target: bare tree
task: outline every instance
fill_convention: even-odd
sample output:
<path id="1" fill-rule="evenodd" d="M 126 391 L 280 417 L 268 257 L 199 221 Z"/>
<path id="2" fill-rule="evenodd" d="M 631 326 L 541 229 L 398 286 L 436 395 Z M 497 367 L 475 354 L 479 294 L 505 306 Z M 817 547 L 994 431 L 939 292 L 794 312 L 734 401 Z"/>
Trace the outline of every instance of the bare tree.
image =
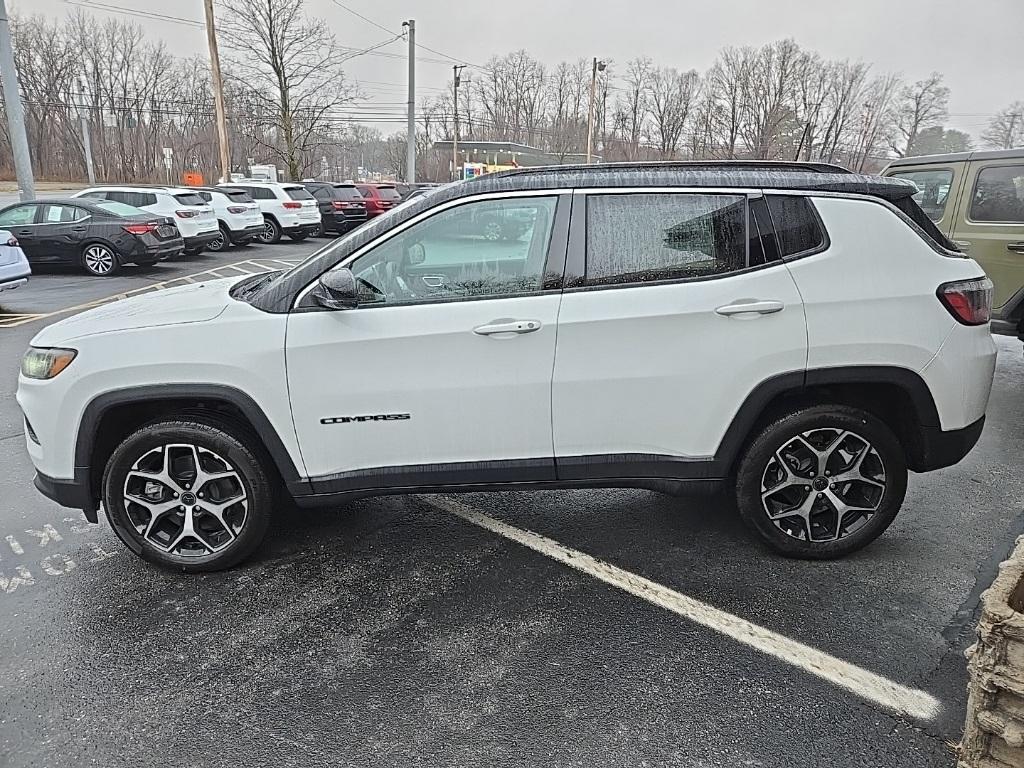
<path id="1" fill-rule="evenodd" d="M 1008 149 L 1024 145 L 1024 101 L 1017 101 L 1000 111 L 990 120 L 986 129 L 981 135 L 982 142 L 987 146 L 999 149 Z"/>
<path id="2" fill-rule="evenodd" d="M 523 50 L 519 50 L 500 57 L 493 57 L 483 72 L 476 81 L 476 91 L 481 103 L 491 136 L 509 141 L 531 144 L 537 139 L 540 120 L 543 114 L 546 93 L 545 67 Z M 463 117 L 462 104 L 460 106 L 460 130 Z"/>
<path id="3" fill-rule="evenodd" d="M 340 62 L 342 58 L 334 37 L 324 22 L 309 18 L 303 13 L 303 0 L 221 0 L 224 45 L 228 51 L 228 76 L 239 90 L 247 90 L 252 100 L 265 102 L 268 121 L 262 136 L 255 136 L 260 145 L 283 162 L 290 177 L 297 181 L 312 164 L 314 151 L 322 144 L 322 136 L 329 125 L 331 111 L 351 100 L 355 93 L 345 82 Z"/>
<path id="4" fill-rule="evenodd" d="M 787 39 L 764 46 L 756 52 L 743 92 L 743 103 L 746 113 L 746 119 L 742 124 L 740 132 L 751 155 L 758 159 L 772 159 L 782 156 L 786 145 L 792 141 L 795 130 L 795 115 L 792 106 L 792 95 L 795 90 L 800 54 L 799 48 L 793 40 Z"/>
<path id="5" fill-rule="evenodd" d="M 902 139 L 902 148 L 894 144 L 892 148 L 901 157 L 916 153 L 915 142 L 922 129 L 937 125 L 946 119 L 949 90 L 943 83 L 943 76 L 937 72 L 932 72 L 928 77 L 913 84 L 904 87 L 900 94 L 896 115 L 896 124 Z"/>
<path id="6" fill-rule="evenodd" d="M 708 84 L 710 93 L 714 95 L 715 108 L 708 111 L 714 122 L 714 140 L 721 148 L 721 154 L 727 159 L 736 159 L 739 137 L 744 118 L 745 94 L 750 90 L 749 81 L 751 72 L 753 52 L 748 48 L 724 48 L 705 79 Z"/>
<path id="7" fill-rule="evenodd" d="M 656 136 L 659 149 L 662 159 L 675 158 L 684 128 L 687 123 L 699 90 L 700 77 L 695 70 L 680 72 L 673 68 L 660 68 L 652 71 L 649 79 L 648 90 L 648 104 L 653 123 L 652 129 Z"/>
<path id="8" fill-rule="evenodd" d="M 632 160 L 639 158 L 640 144 L 645 132 L 645 123 L 648 112 L 647 104 L 650 82 L 654 69 L 653 64 L 649 58 L 641 57 L 627 62 L 622 93 L 616 103 L 615 116 L 615 125 L 622 143 L 625 159 Z"/>

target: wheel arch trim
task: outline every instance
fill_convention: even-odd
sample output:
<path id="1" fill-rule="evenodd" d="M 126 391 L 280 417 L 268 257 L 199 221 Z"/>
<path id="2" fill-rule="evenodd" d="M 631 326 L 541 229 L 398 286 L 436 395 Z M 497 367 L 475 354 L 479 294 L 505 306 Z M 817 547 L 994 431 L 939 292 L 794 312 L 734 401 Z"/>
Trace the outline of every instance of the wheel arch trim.
<path id="1" fill-rule="evenodd" d="M 930 390 L 920 375 L 909 369 L 896 366 L 876 365 L 816 368 L 779 374 L 761 382 L 747 396 L 733 418 L 714 456 L 717 474 L 724 477 L 731 470 L 748 440 L 751 431 L 773 401 L 780 396 L 798 394 L 811 387 L 834 385 L 865 384 L 882 384 L 895 386 L 906 394 L 913 405 L 916 419 L 922 427 L 939 429 L 940 423 L 937 408 Z"/>
<path id="2" fill-rule="evenodd" d="M 88 403 L 83 411 L 75 440 L 75 478 L 90 478 L 98 428 L 105 414 L 114 407 L 134 403 L 152 403 L 161 401 L 196 400 L 225 403 L 238 409 L 251 424 L 285 483 L 291 488 L 305 485 L 291 455 L 264 411 L 247 393 L 228 385 L 172 383 L 153 385 L 141 385 L 110 391 L 97 395 Z M 95 490 L 89 486 L 86 490 L 90 498 L 95 498 Z"/>

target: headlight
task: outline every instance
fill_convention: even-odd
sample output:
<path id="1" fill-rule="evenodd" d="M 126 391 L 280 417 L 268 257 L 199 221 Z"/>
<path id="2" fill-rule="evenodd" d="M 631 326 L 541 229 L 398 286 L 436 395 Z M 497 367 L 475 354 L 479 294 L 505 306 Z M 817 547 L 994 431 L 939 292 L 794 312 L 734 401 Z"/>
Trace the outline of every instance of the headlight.
<path id="1" fill-rule="evenodd" d="M 63 371 L 73 360 L 77 354 L 77 350 L 57 348 L 40 348 L 30 347 L 23 358 L 21 369 L 23 375 L 28 378 L 37 379 L 51 379 Z"/>

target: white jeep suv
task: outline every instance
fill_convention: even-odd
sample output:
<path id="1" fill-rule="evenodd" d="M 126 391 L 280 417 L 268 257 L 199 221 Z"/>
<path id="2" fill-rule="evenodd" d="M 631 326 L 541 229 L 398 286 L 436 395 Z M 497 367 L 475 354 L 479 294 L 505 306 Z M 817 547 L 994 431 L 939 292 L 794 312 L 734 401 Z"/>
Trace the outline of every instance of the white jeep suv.
<path id="1" fill-rule="evenodd" d="M 191 188 L 179 187 L 117 185 L 103 185 L 82 190 L 73 196 L 117 201 L 156 214 L 173 218 L 184 241 L 184 253 L 190 255 L 197 255 L 219 236 L 218 224 L 212 207 Z"/>
<path id="2" fill-rule="evenodd" d="M 197 187 L 194 191 L 212 207 L 218 223 L 220 237 L 208 243 L 209 250 L 216 252 L 225 251 L 233 245 L 246 245 L 261 235 L 264 230 L 264 221 L 260 207 L 246 191 L 214 187 Z"/>
<path id="3" fill-rule="evenodd" d="M 321 220 L 319 206 L 315 198 L 302 184 L 253 180 L 243 180 L 217 186 L 224 188 L 231 188 L 247 192 L 262 209 L 264 228 L 263 232 L 257 236 L 261 243 L 272 244 L 279 243 L 283 235 L 287 235 L 293 240 L 300 241 L 319 232 Z"/>
<path id="4" fill-rule="evenodd" d="M 192 571 L 226 568 L 251 554 L 265 534 L 279 490 L 301 505 L 326 505 L 369 494 L 543 488 L 638 487 L 677 494 L 713 482 L 733 487 L 741 515 L 769 546 L 788 556 L 834 558 L 869 544 L 889 526 L 903 501 L 908 471 L 924 472 L 957 463 L 980 438 L 996 353 L 988 328 L 991 285 L 977 264 L 954 249 L 913 202 L 914 185 L 818 165 L 706 163 L 547 168 L 500 173 L 440 188 L 354 231 L 288 271 L 206 282 L 136 297 L 70 317 L 39 332 L 24 359 L 17 392 L 38 489 L 62 505 L 81 508 L 93 523 L 101 504 L 116 534 L 134 551 L 151 561 Z M 517 222 L 517 238 L 487 239 L 481 219 Z"/>

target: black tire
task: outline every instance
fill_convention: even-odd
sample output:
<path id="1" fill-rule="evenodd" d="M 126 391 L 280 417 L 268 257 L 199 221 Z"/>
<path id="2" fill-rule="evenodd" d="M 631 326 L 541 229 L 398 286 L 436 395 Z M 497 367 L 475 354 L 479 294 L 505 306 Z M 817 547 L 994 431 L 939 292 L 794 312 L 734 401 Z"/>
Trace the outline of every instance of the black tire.
<path id="1" fill-rule="evenodd" d="M 327 229 L 323 221 L 322 220 L 316 233 L 317 237 L 323 238 L 329 236 Z"/>
<path id="2" fill-rule="evenodd" d="M 92 242 L 83 246 L 80 259 L 80 264 L 85 271 L 93 276 L 108 277 L 117 274 L 121 267 L 120 259 L 116 252 L 108 246 L 102 243 Z"/>
<path id="3" fill-rule="evenodd" d="M 271 216 L 264 216 L 264 230 L 256 237 L 260 242 L 266 244 L 276 244 L 280 242 L 282 237 L 282 232 L 278 223 Z"/>
<path id="4" fill-rule="evenodd" d="M 300 242 L 308 238 L 308 233 L 297 233 L 295 234 L 290 234 L 289 236 L 292 241 Z"/>
<path id="5" fill-rule="evenodd" d="M 882 421 L 865 411 L 842 405 L 819 405 L 790 412 L 772 421 L 753 440 L 738 465 L 736 477 L 736 501 L 741 517 L 772 549 L 788 557 L 808 559 L 837 559 L 866 546 L 888 529 L 903 503 L 907 482 L 906 456 L 896 436 Z M 806 518 L 798 513 L 806 508 Z"/>
<path id="6" fill-rule="evenodd" d="M 219 238 L 210 242 L 206 246 L 211 252 L 222 252 L 227 250 L 232 245 L 230 233 L 222 223 L 219 227 Z"/>
<path id="7" fill-rule="evenodd" d="M 103 505 L 108 519 L 116 534 L 127 547 L 144 559 L 162 566 L 191 573 L 228 569 L 246 559 L 259 547 L 269 526 L 273 502 L 273 488 L 259 450 L 252 450 L 233 428 L 191 416 L 180 419 L 167 419 L 149 423 L 123 440 L 110 457 L 103 475 Z M 144 481 L 148 494 L 150 485 L 159 502 L 146 498 L 147 503 L 172 505 L 173 509 L 156 514 L 158 522 L 147 539 L 139 529 L 151 519 L 146 506 L 126 498 L 126 491 L 139 492 L 126 484 L 130 473 L 132 483 Z M 169 474 L 170 483 L 148 481 L 133 473 L 137 462 L 153 460 L 162 465 L 168 453 L 174 468 Z M 195 455 L 207 461 L 204 472 L 230 470 L 231 478 L 208 480 L 193 488 L 189 484 L 189 463 L 195 471 Z M 244 493 L 245 509 L 237 503 L 220 512 L 231 527 L 231 534 L 208 509 L 215 494 L 230 501 L 239 493 Z M 202 533 L 189 536 L 183 525 L 187 519 L 196 523 Z M 226 482 L 235 485 L 225 496 L 213 485 Z M 161 536 L 170 545 L 180 536 L 182 542 L 171 549 L 157 545 Z M 184 506 L 175 506 L 178 499 L 193 503 L 187 518 Z M 183 446 L 195 446 L 195 452 L 190 454 Z M 208 494 L 205 502 L 201 498 L 204 488 Z"/>

